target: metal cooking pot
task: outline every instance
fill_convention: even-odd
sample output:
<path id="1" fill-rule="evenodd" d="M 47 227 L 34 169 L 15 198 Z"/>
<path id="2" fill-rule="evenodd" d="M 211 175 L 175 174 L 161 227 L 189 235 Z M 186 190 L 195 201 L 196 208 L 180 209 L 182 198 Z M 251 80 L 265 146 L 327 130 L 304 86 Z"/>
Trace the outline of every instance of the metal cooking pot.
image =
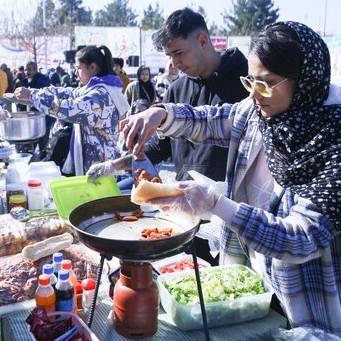
<path id="1" fill-rule="evenodd" d="M 46 130 L 46 126 L 45 115 L 38 112 L 30 111 L 24 112 L 17 112 L 11 113 L 12 117 L 0 122 L 0 137 L 11 142 L 12 141 L 21 141 L 34 140 L 39 138 L 45 135 Z"/>
<path id="2" fill-rule="evenodd" d="M 135 210 L 140 207 L 134 204 L 130 201 L 130 196 L 118 196 L 100 199 L 83 204 L 74 209 L 69 216 L 69 220 L 79 235 L 80 241 L 90 248 L 102 254 L 114 256 L 126 260 L 150 260 L 163 258 L 180 252 L 190 245 L 199 227 L 199 220 L 186 222 L 183 220 L 175 222 L 169 219 L 155 217 L 155 221 L 165 224 L 170 224 L 175 223 L 183 226 L 183 233 L 178 234 L 164 239 L 148 240 L 125 240 L 119 239 L 117 232 L 105 237 L 97 233 L 104 228 L 113 224 L 113 220 L 115 216 L 115 212 L 127 212 Z M 145 222 L 143 217 L 139 219 L 141 225 L 146 224 L 145 227 L 149 227 L 150 219 Z M 132 224 L 128 222 L 122 222 L 128 226 Z"/>

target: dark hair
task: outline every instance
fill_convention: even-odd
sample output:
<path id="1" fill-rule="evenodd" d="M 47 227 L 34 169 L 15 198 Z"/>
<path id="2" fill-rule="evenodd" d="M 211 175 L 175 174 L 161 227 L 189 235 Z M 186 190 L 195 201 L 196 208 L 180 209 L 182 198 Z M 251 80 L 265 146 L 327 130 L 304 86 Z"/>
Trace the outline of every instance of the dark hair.
<path id="1" fill-rule="evenodd" d="M 258 56 L 263 65 L 270 71 L 284 77 L 292 79 L 298 79 L 302 65 L 304 56 L 302 48 L 298 37 L 295 31 L 288 26 L 282 23 L 278 23 L 265 28 L 259 35 L 254 42 L 251 48 L 251 52 Z"/>
<path id="2" fill-rule="evenodd" d="M 102 76 L 114 73 L 112 67 L 112 56 L 110 51 L 107 47 L 103 45 L 98 47 L 90 45 L 81 49 L 77 52 L 75 57 L 78 61 L 87 65 L 94 63 L 98 66 L 99 70 L 96 76 Z"/>
<path id="3" fill-rule="evenodd" d="M 142 65 L 138 68 L 137 73 L 137 79 L 140 80 L 140 77 L 143 70 L 148 70 L 149 72 L 150 78 L 151 76 L 150 68 L 144 65 Z"/>
<path id="4" fill-rule="evenodd" d="M 30 62 L 27 62 L 26 67 L 26 69 L 30 67 L 31 67 L 36 71 L 38 70 L 38 66 L 36 62 L 32 61 L 28 61 Z"/>
<path id="5" fill-rule="evenodd" d="M 20 66 L 18 70 L 20 71 L 24 71 L 25 67 L 24 69 L 24 66 Z"/>
<path id="6" fill-rule="evenodd" d="M 124 65 L 124 60 L 122 58 L 118 58 L 114 57 L 113 60 L 113 64 L 118 64 L 122 69 Z"/>
<path id="7" fill-rule="evenodd" d="M 205 31 L 208 34 L 207 26 L 205 20 L 201 14 L 190 9 L 186 7 L 186 8 L 179 10 L 174 11 L 167 19 L 163 26 L 156 32 L 152 35 L 152 39 L 155 47 L 158 51 L 162 51 L 163 47 L 171 40 L 175 38 L 179 38 L 186 39 L 190 34 L 196 30 L 201 29 Z"/>

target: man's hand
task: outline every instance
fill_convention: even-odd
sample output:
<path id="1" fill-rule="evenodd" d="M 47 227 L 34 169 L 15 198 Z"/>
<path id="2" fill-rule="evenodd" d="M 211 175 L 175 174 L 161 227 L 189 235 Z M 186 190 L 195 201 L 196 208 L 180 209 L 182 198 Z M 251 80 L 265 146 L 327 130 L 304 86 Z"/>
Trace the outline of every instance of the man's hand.
<path id="1" fill-rule="evenodd" d="M 162 123 L 167 117 L 167 113 L 165 109 L 161 107 L 152 107 L 138 114 L 133 115 L 121 121 L 120 120 L 119 128 L 123 133 L 127 148 L 136 156 L 140 154 L 143 150 L 144 144 L 151 138 Z"/>
<path id="2" fill-rule="evenodd" d="M 30 100 L 31 90 L 27 88 L 23 87 L 20 87 L 16 89 L 14 93 L 15 96 L 18 101 L 28 102 Z"/>

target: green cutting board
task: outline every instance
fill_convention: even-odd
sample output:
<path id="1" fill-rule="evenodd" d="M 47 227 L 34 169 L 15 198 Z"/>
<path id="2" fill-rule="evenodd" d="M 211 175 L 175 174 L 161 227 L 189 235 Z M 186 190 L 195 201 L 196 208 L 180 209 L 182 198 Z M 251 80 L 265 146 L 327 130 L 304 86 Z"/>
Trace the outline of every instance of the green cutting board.
<path id="1" fill-rule="evenodd" d="M 94 182 L 90 182 L 87 176 L 75 176 L 50 181 L 50 187 L 52 196 L 59 216 L 66 220 L 69 220 L 69 215 L 73 209 L 87 202 L 102 198 L 121 195 L 120 189 L 118 187 L 115 178 L 112 176 L 103 176 L 99 178 Z"/>

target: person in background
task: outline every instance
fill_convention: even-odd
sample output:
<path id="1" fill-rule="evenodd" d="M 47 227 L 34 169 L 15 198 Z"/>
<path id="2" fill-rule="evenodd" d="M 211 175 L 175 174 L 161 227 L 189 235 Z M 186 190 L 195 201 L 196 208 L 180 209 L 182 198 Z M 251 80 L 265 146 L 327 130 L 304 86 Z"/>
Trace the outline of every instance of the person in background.
<path id="1" fill-rule="evenodd" d="M 289 21 L 271 24 L 260 34 L 254 43 L 248 58 L 249 75 L 241 78 L 241 82 L 250 93 L 250 97 L 239 103 L 225 105 L 221 107 L 207 106 L 194 108 L 183 104 L 164 104 L 164 108 L 152 108 L 122 121 L 121 128 L 127 140 L 127 147 L 138 156 L 146 139 L 158 129 L 160 134 L 174 138 L 185 137 L 199 143 L 214 143 L 229 146 L 226 194 L 217 193 L 211 188 L 199 185 L 194 182 L 182 182 L 177 185 L 186 195 L 173 199 L 165 198 L 148 203 L 171 214 L 198 216 L 209 213 L 217 215 L 225 222 L 220 239 L 222 263 L 236 262 L 236 258 L 231 256 L 231 234 L 238 236 L 253 269 L 270 282 L 292 327 L 311 326 L 341 336 L 341 110 L 340 89 L 330 83 L 331 69 L 329 50 L 322 38 L 310 28 L 303 24 Z M 136 132 L 145 132 L 136 140 Z"/>
<path id="2" fill-rule="evenodd" d="M 126 89 L 125 94 L 129 104 L 132 105 L 132 103 L 139 99 L 146 99 L 150 103 L 154 103 L 156 95 L 156 92 L 154 86 L 151 81 L 150 68 L 145 66 L 140 66 L 137 71 L 137 81 L 129 83 Z"/>
<path id="3" fill-rule="evenodd" d="M 50 79 L 51 85 L 56 86 L 61 86 L 61 78 L 64 72 L 65 72 L 63 68 L 59 66 L 57 66 L 55 72 L 52 73 L 50 77 Z"/>
<path id="4" fill-rule="evenodd" d="M 61 86 L 64 87 L 70 87 L 71 85 L 71 78 L 69 73 L 64 71 L 61 77 Z"/>
<path id="5" fill-rule="evenodd" d="M 10 69 L 6 64 L 2 64 L 0 68 L 5 72 L 7 76 L 8 86 L 6 90 L 6 92 L 11 93 L 13 93 L 14 89 L 14 78 L 12 73 Z"/>
<path id="6" fill-rule="evenodd" d="M 161 75 L 157 77 L 156 84 L 155 86 L 159 102 L 160 101 L 162 101 L 165 94 L 171 84 L 179 78 L 179 70 L 173 65 L 173 61 L 170 59 L 167 64 L 165 70 L 165 72 Z"/>
<path id="7" fill-rule="evenodd" d="M 27 88 L 39 89 L 50 86 L 50 79 L 46 76 L 39 72 L 38 71 L 38 66 L 36 62 L 32 61 L 31 61 L 26 64 L 26 77 L 23 81 L 23 86 Z"/>
<path id="8" fill-rule="evenodd" d="M 23 81 L 23 87 L 34 89 L 41 89 L 50 86 L 50 80 L 48 76 L 44 75 L 38 71 L 38 67 L 37 62 L 31 61 L 26 64 L 26 77 Z M 39 150 L 39 154 L 38 159 L 43 159 L 46 154 L 46 150 L 50 134 L 50 131 L 56 120 L 54 117 L 46 116 L 46 132 L 44 136 L 40 138 L 38 142 Z M 20 104 L 16 107 L 21 111 L 27 111 L 26 106 L 20 105 Z M 31 110 L 35 111 L 38 109 L 33 106 Z"/>
<path id="9" fill-rule="evenodd" d="M 122 92 L 124 93 L 127 87 L 130 82 L 130 80 L 126 73 L 123 69 L 124 64 L 124 60 L 121 58 L 113 58 L 113 70 L 115 73 L 115 74 L 119 76 L 122 82 L 123 86 Z"/>
<path id="10" fill-rule="evenodd" d="M 73 134 L 71 138 L 70 151 L 64 166 L 64 173 L 68 172 L 72 174 L 81 175 L 85 173 L 93 163 L 100 162 L 110 159 L 115 159 L 121 155 L 117 144 L 118 140 L 118 122 L 125 114 L 130 107 L 121 91 L 122 83 L 118 76 L 113 75 L 111 51 L 105 46 L 87 46 L 77 51 L 75 59 L 75 66 L 82 86 L 78 88 L 49 87 L 39 90 L 24 88 L 18 88 L 14 93 L 19 100 L 30 100 L 32 105 L 45 114 L 59 119 L 74 124 Z"/>
<path id="11" fill-rule="evenodd" d="M 14 82 L 15 82 L 14 89 L 14 90 L 19 87 L 23 86 L 23 82 L 25 78 L 25 70 L 24 66 L 21 66 L 18 68 L 18 72 L 16 74 Z"/>
<path id="12" fill-rule="evenodd" d="M 0 68 L 0 97 L 2 97 L 6 91 L 8 87 L 8 82 L 6 73 Z"/>
<path id="13" fill-rule="evenodd" d="M 236 48 L 228 49 L 222 53 L 218 53 L 212 45 L 205 20 L 200 13 L 195 12 L 188 8 L 174 11 L 167 19 L 163 26 L 152 36 L 155 47 L 168 55 L 173 66 L 182 71 L 183 75 L 171 84 L 164 96 L 163 102 L 184 103 L 195 106 L 204 105 L 221 105 L 225 102 L 233 103 L 241 100 L 247 96 L 247 92 L 239 81 L 239 77 L 247 75 L 247 61 L 243 54 Z M 145 152 L 148 158 L 155 164 L 171 159 L 175 166 L 176 172 L 176 180 L 186 180 L 191 179 L 187 172 L 192 169 L 216 181 L 225 181 L 228 150 L 220 146 L 197 144 L 185 139 L 171 139 L 167 137 L 162 139 L 154 139 L 146 145 Z M 195 240 L 198 256 L 208 261 L 212 264 L 217 264 L 218 259 L 211 256 L 207 240 L 196 237 Z"/>

